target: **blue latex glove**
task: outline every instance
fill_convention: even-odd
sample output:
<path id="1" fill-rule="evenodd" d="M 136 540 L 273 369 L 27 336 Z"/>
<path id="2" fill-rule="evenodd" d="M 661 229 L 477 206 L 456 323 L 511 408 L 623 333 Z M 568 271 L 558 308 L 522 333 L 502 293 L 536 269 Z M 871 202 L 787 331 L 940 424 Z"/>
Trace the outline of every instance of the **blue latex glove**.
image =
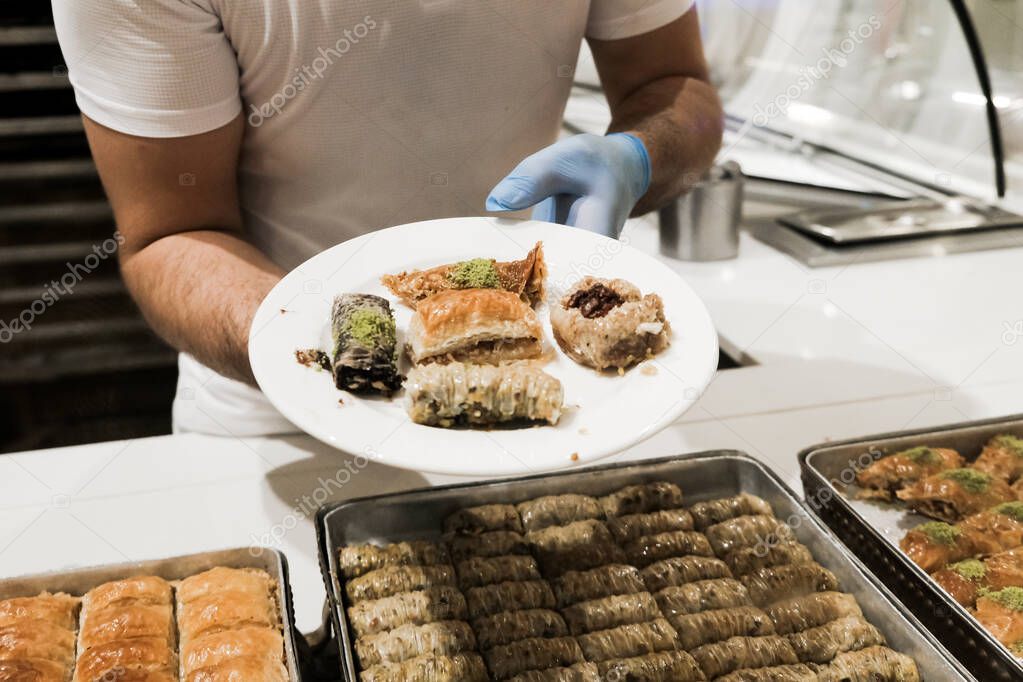
<path id="1" fill-rule="evenodd" d="M 641 140 L 631 134 L 615 133 L 605 136 L 582 134 L 564 139 L 526 158 L 507 176 L 496 185 L 486 200 L 486 208 L 490 211 L 520 210 L 535 205 L 532 218 L 582 228 L 610 237 L 617 237 L 634 206 L 650 185 L 651 167 L 649 156 Z"/>

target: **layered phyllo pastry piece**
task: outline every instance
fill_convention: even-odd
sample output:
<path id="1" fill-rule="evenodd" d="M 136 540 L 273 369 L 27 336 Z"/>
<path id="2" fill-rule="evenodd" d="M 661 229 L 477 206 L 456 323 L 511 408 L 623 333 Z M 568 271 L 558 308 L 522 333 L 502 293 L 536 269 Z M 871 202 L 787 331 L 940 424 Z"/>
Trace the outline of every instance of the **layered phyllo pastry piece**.
<path id="1" fill-rule="evenodd" d="M 555 598 L 550 586 L 544 579 L 518 582 L 504 582 L 468 589 L 466 593 L 469 617 L 474 619 L 502 612 L 523 609 L 550 609 L 555 607 Z"/>
<path id="2" fill-rule="evenodd" d="M 677 616 L 669 621 L 678 633 L 678 640 L 683 649 L 690 650 L 703 645 L 723 641 L 736 636 L 746 637 L 775 635 L 775 628 L 769 616 L 762 609 L 752 606 L 738 606 L 728 608 L 702 611 L 698 613 Z"/>
<path id="3" fill-rule="evenodd" d="M 516 261 L 502 262 L 486 258 L 477 258 L 450 264 L 442 265 L 426 270 L 415 270 L 392 275 L 384 275 L 380 280 L 392 293 L 412 308 L 416 308 L 419 302 L 444 291 L 468 289 L 498 289 L 510 292 L 533 306 L 545 298 L 544 280 L 547 272 L 541 242 L 537 242 L 524 259 Z"/>
<path id="4" fill-rule="evenodd" d="M 476 535 L 484 532 L 502 530 L 513 531 L 521 533 L 524 529 L 516 506 L 508 504 L 488 504 L 458 510 L 445 518 L 444 525 L 445 533 L 455 534 Z"/>
<path id="5" fill-rule="evenodd" d="M 993 437 L 984 447 L 977 459 L 972 466 L 977 469 L 1004 479 L 1011 483 L 1017 481 L 1023 474 L 1023 439 L 1013 435 L 1004 434 Z"/>
<path id="6" fill-rule="evenodd" d="M 788 635 L 788 639 L 801 662 L 822 664 L 832 661 L 838 654 L 886 644 L 885 638 L 877 628 L 859 616 L 850 616 L 837 619 L 819 626 Z"/>
<path id="7" fill-rule="evenodd" d="M 551 582 L 559 607 L 563 608 L 582 602 L 601 599 L 610 596 L 632 594 L 647 591 L 639 570 L 632 566 L 621 564 L 609 564 L 585 571 L 569 570 Z"/>
<path id="8" fill-rule="evenodd" d="M 542 352 L 542 330 L 538 317 L 531 307 L 514 294 L 502 290 L 488 289 L 470 289 L 443 292 L 420 302 L 408 327 L 407 350 L 413 364 L 432 362 L 465 362 L 493 364 L 519 359 L 538 358 Z"/>
<path id="9" fill-rule="evenodd" d="M 974 606 L 980 593 L 990 589 L 987 579 L 987 568 L 984 561 L 977 559 L 967 559 L 959 562 L 952 563 L 932 574 L 932 579 L 940 586 L 954 599 L 961 604 L 970 608 Z"/>
<path id="10" fill-rule="evenodd" d="M 421 625 L 437 621 L 450 620 L 465 620 L 468 614 L 465 597 L 456 587 L 440 586 L 413 592 L 406 592 L 379 599 L 360 602 L 349 608 L 347 613 L 350 626 L 359 637 L 392 630 L 406 624 Z"/>
<path id="11" fill-rule="evenodd" d="M 666 558 L 656 562 L 644 568 L 641 572 L 642 579 L 650 592 L 656 593 L 665 588 L 673 586 L 678 586 L 697 581 L 732 577 L 732 573 L 728 566 L 722 560 L 712 557 L 692 556 Z"/>
<path id="12" fill-rule="evenodd" d="M 714 578 L 666 587 L 657 592 L 655 596 L 658 605 L 665 617 L 671 622 L 681 617 L 702 612 L 754 605 L 749 593 L 745 586 L 737 580 L 730 578 Z"/>
<path id="13" fill-rule="evenodd" d="M 560 381 L 528 362 L 515 362 L 499 366 L 456 363 L 443 365 L 433 364 L 417 367 L 410 371 L 405 385 L 407 412 L 414 423 L 442 427 L 465 426 L 483 426 L 519 422 L 524 424 L 540 422 L 556 424 L 561 417 L 564 395 Z"/>
<path id="14" fill-rule="evenodd" d="M 696 661 L 685 651 L 666 651 L 633 657 L 602 662 L 597 665 L 601 680 L 641 680 L 651 682 L 692 682 L 706 680 Z"/>
<path id="15" fill-rule="evenodd" d="M 521 640 L 540 638 L 548 639 L 566 637 L 569 633 L 568 628 L 562 616 L 551 608 L 526 608 L 522 609 L 504 611 L 473 620 L 472 625 L 477 635 L 480 649 L 484 651 Z"/>
<path id="16" fill-rule="evenodd" d="M 694 523 L 692 515 L 686 509 L 670 509 L 645 513 L 629 514 L 612 518 L 607 521 L 608 528 L 618 543 L 627 543 L 643 537 L 674 531 L 692 531 Z"/>
<path id="17" fill-rule="evenodd" d="M 740 669 L 767 667 L 799 663 L 798 658 L 787 638 L 776 635 L 767 635 L 754 637 L 738 636 L 722 641 L 700 646 L 690 652 L 708 679 L 714 679 Z"/>
<path id="18" fill-rule="evenodd" d="M 378 296 L 366 294 L 342 294 L 334 298 L 331 316 L 332 349 L 330 355 L 331 366 L 336 388 L 357 393 L 377 393 L 388 395 L 401 387 L 402 379 L 397 370 L 397 346 L 396 325 L 388 301 Z"/>
<path id="19" fill-rule="evenodd" d="M 741 577 L 741 581 L 745 585 L 754 604 L 761 607 L 783 600 L 802 596 L 815 592 L 838 590 L 838 580 L 832 572 L 816 563 L 805 563 L 763 568 Z"/>
<path id="20" fill-rule="evenodd" d="M 620 279 L 602 279 L 586 276 L 551 306 L 550 316 L 555 338 L 565 353 L 577 362 L 601 370 L 612 368 L 623 369 L 655 355 L 666 348 L 670 342 L 671 329 L 664 313 L 663 302 L 657 294 L 649 293 L 644 296 L 635 285 Z"/>
<path id="21" fill-rule="evenodd" d="M 814 561 L 813 557 L 808 548 L 800 543 L 791 541 L 775 544 L 741 547 L 730 552 L 724 556 L 724 561 L 736 576 L 746 575 L 762 568 L 784 565 L 810 563 Z"/>
<path id="22" fill-rule="evenodd" d="M 959 526 L 970 533 L 974 539 L 975 553 L 985 555 L 992 554 L 1005 550 L 1023 546 L 1023 502 L 1014 501 L 1000 504 L 967 517 L 960 522 Z"/>
<path id="23" fill-rule="evenodd" d="M 53 594 L 45 592 L 37 596 L 12 598 L 0 601 L 0 680 L 22 680 L 44 682 L 66 682 L 71 676 L 76 648 L 75 629 L 80 600 L 64 593 Z"/>
<path id="24" fill-rule="evenodd" d="M 525 672 L 510 678 L 509 682 L 603 682 L 608 678 L 602 677 L 597 665 L 592 663 L 580 663 L 565 667 L 557 667 Z"/>
<path id="25" fill-rule="evenodd" d="M 351 579 L 380 568 L 392 566 L 429 566 L 450 564 L 450 556 L 446 547 L 442 544 L 425 541 L 396 542 L 384 547 L 368 544 L 343 546 L 339 553 L 339 565 L 342 575 L 346 578 Z"/>
<path id="26" fill-rule="evenodd" d="M 959 453 L 951 449 L 920 446 L 881 457 L 857 473 L 856 479 L 859 486 L 865 489 L 865 496 L 891 500 L 897 491 L 926 477 L 945 470 L 963 467 L 963 458 Z"/>
<path id="27" fill-rule="evenodd" d="M 476 587 L 511 581 L 528 581 L 540 579 L 541 575 L 535 559 L 527 555 L 506 555 L 508 556 L 472 557 L 459 562 L 456 567 L 459 584 L 463 591 Z"/>
<path id="28" fill-rule="evenodd" d="M 668 558 L 686 556 L 696 556 L 713 557 L 714 553 L 708 540 L 702 533 L 696 531 L 676 530 L 642 537 L 627 543 L 624 548 L 628 562 L 642 568 L 661 560 Z"/>
<path id="29" fill-rule="evenodd" d="M 814 593 L 774 603 L 765 609 L 773 622 L 777 632 L 783 635 L 801 631 L 820 626 L 837 619 L 851 616 L 862 617 L 862 612 L 853 595 L 831 591 Z"/>
<path id="30" fill-rule="evenodd" d="M 1000 590 L 986 592 L 977 599 L 975 614 L 979 622 L 1001 642 L 1018 654 L 1023 652 L 1023 587 L 1007 587 Z"/>
<path id="31" fill-rule="evenodd" d="M 599 502 L 596 498 L 587 495 L 571 494 L 563 494 L 540 497 L 517 504 L 516 508 L 525 531 L 537 531 L 552 526 L 566 525 L 578 521 L 603 518 L 604 514 Z"/>
<path id="32" fill-rule="evenodd" d="M 607 564 L 624 563 L 625 555 L 621 548 L 616 544 L 606 526 L 601 522 L 594 519 L 576 522 L 563 526 L 552 526 L 526 534 L 526 539 L 544 574 L 549 577 L 558 577 L 571 570 L 588 569 Z"/>
<path id="33" fill-rule="evenodd" d="M 977 553 L 978 534 L 970 529 L 942 522 L 933 521 L 921 524 L 907 532 L 900 542 L 900 547 L 916 564 L 929 573 L 941 569 L 947 564 L 967 559 Z"/>
<path id="34" fill-rule="evenodd" d="M 406 660 L 427 655 L 448 656 L 476 650 L 476 636 L 467 622 L 456 620 L 447 620 L 418 625 L 406 624 L 389 631 L 361 637 L 355 641 L 355 649 L 360 665 L 365 668 L 385 663 L 399 663 Z"/>
<path id="35" fill-rule="evenodd" d="M 487 682 L 489 678 L 483 661 L 479 654 L 472 651 L 448 656 L 430 654 L 409 659 L 396 663 L 382 663 L 365 670 L 360 675 L 361 682 L 436 682 L 441 679 L 453 682 Z"/>
<path id="36" fill-rule="evenodd" d="M 953 523 L 966 516 L 1015 499 L 1007 481 L 973 468 L 958 468 L 946 470 L 919 480 L 915 483 L 898 491 L 897 495 L 908 507 L 933 518 Z"/>
<path id="37" fill-rule="evenodd" d="M 512 531 L 491 531 L 477 535 L 451 535 L 446 538 L 452 558 L 458 563 L 473 558 L 496 558 L 508 555 L 529 555 L 528 543 L 522 534 Z"/>
<path id="38" fill-rule="evenodd" d="M 493 679 L 501 681 L 525 672 L 573 666 L 584 662 L 583 652 L 575 638 L 569 637 L 557 637 L 553 638 L 537 638 L 525 639 L 487 649 L 483 655 Z"/>
<path id="39" fill-rule="evenodd" d="M 564 617 L 571 633 L 575 635 L 613 628 L 622 625 L 641 623 L 655 620 L 661 617 L 661 613 L 655 600 L 650 593 L 645 591 L 629 594 L 613 595 L 574 604 L 563 609 Z"/>
<path id="40" fill-rule="evenodd" d="M 822 682 L 847 682 L 851 680 L 889 680 L 901 682 L 920 682 L 921 678 L 916 665 L 912 658 L 883 646 L 872 646 L 860 650 L 840 653 L 826 666 L 819 668 L 818 679 Z"/>
<path id="41" fill-rule="evenodd" d="M 678 485 L 665 481 L 629 485 L 605 496 L 598 498 L 608 519 L 620 516 L 672 509 L 676 509 L 682 506 L 683 500 L 683 494 Z"/>
<path id="42" fill-rule="evenodd" d="M 404 592 L 416 591 L 437 586 L 455 586 L 456 580 L 454 568 L 450 565 L 412 566 L 388 566 L 371 571 L 346 583 L 345 588 L 347 596 L 353 604 L 362 601 L 389 597 Z"/>
<path id="43" fill-rule="evenodd" d="M 735 517 L 708 527 L 705 532 L 710 544 L 717 555 L 727 555 L 741 548 L 757 548 L 762 553 L 766 548 L 797 541 L 790 526 L 773 516 L 761 514 Z"/>
<path id="44" fill-rule="evenodd" d="M 714 682 L 819 682 L 818 666 L 807 664 L 784 664 L 784 665 L 759 668 L 751 668 L 741 669 L 717 678 Z"/>
<path id="45" fill-rule="evenodd" d="M 577 638 L 587 661 L 598 662 L 639 656 L 650 653 L 676 650 L 677 633 L 667 620 L 659 618 L 648 622 L 624 625 L 580 635 Z"/>
<path id="46" fill-rule="evenodd" d="M 702 531 L 713 525 L 739 516 L 758 515 L 773 515 L 773 511 L 769 503 L 758 497 L 745 492 L 735 496 L 699 502 L 691 506 L 689 510 L 692 516 L 695 528 Z"/>

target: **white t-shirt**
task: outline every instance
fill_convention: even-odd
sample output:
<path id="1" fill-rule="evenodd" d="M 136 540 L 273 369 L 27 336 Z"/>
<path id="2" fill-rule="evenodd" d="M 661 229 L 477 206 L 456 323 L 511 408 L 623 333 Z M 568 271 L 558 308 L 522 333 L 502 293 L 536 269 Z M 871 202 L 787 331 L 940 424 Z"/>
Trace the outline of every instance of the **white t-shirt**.
<path id="1" fill-rule="evenodd" d="M 55 24 L 79 107 L 86 116 L 107 127 L 137 136 L 167 138 L 198 134 L 223 126 L 242 111 L 248 121 L 239 164 L 240 199 L 245 229 L 250 239 L 279 265 L 289 269 L 327 247 L 372 230 L 401 223 L 452 216 L 483 214 L 486 194 L 518 161 L 556 140 L 583 36 L 609 40 L 646 33 L 679 18 L 694 0 L 83 0 L 53 0 Z"/>

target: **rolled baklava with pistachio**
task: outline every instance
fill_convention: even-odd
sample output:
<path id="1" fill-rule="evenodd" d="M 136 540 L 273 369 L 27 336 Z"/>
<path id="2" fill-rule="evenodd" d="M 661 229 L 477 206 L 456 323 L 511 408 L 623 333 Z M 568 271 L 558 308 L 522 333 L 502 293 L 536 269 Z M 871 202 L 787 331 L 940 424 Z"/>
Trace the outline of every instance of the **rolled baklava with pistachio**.
<path id="1" fill-rule="evenodd" d="M 397 370 L 397 342 L 395 321 L 388 301 L 378 296 L 366 294 L 342 294 L 334 298 L 331 316 L 332 347 L 330 357 L 334 380 L 337 388 L 355 393 L 379 393 L 387 395 L 401 387 L 402 379 Z"/>

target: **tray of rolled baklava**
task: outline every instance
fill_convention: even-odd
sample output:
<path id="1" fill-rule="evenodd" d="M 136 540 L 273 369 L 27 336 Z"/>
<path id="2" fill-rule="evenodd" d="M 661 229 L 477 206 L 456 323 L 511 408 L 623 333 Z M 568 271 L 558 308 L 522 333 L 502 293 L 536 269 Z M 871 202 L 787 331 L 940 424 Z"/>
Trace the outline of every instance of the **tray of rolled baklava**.
<path id="1" fill-rule="evenodd" d="M 350 682 L 441 680 L 537 682 L 607 680 L 936 680 L 974 680 L 858 562 L 771 471 L 741 452 L 721 451 L 527 477 L 434 488 L 349 501 L 320 508 L 316 519 L 321 562 L 344 678 Z"/>
<path id="2" fill-rule="evenodd" d="M 240 548 L 155 560 L 59 571 L 0 580 L 0 681 L 111 682 L 121 680 L 208 682 L 298 682 L 301 678 L 286 558 L 281 553 L 265 548 Z"/>
<path id="3" fill-rule="evenodd" d="M 921 620 L 982 680 L 1023 680 L 1023 415 L 885 434 L 811 447 L 801 453 L 802 476 L 808 504 L 913 609 Z"/>

